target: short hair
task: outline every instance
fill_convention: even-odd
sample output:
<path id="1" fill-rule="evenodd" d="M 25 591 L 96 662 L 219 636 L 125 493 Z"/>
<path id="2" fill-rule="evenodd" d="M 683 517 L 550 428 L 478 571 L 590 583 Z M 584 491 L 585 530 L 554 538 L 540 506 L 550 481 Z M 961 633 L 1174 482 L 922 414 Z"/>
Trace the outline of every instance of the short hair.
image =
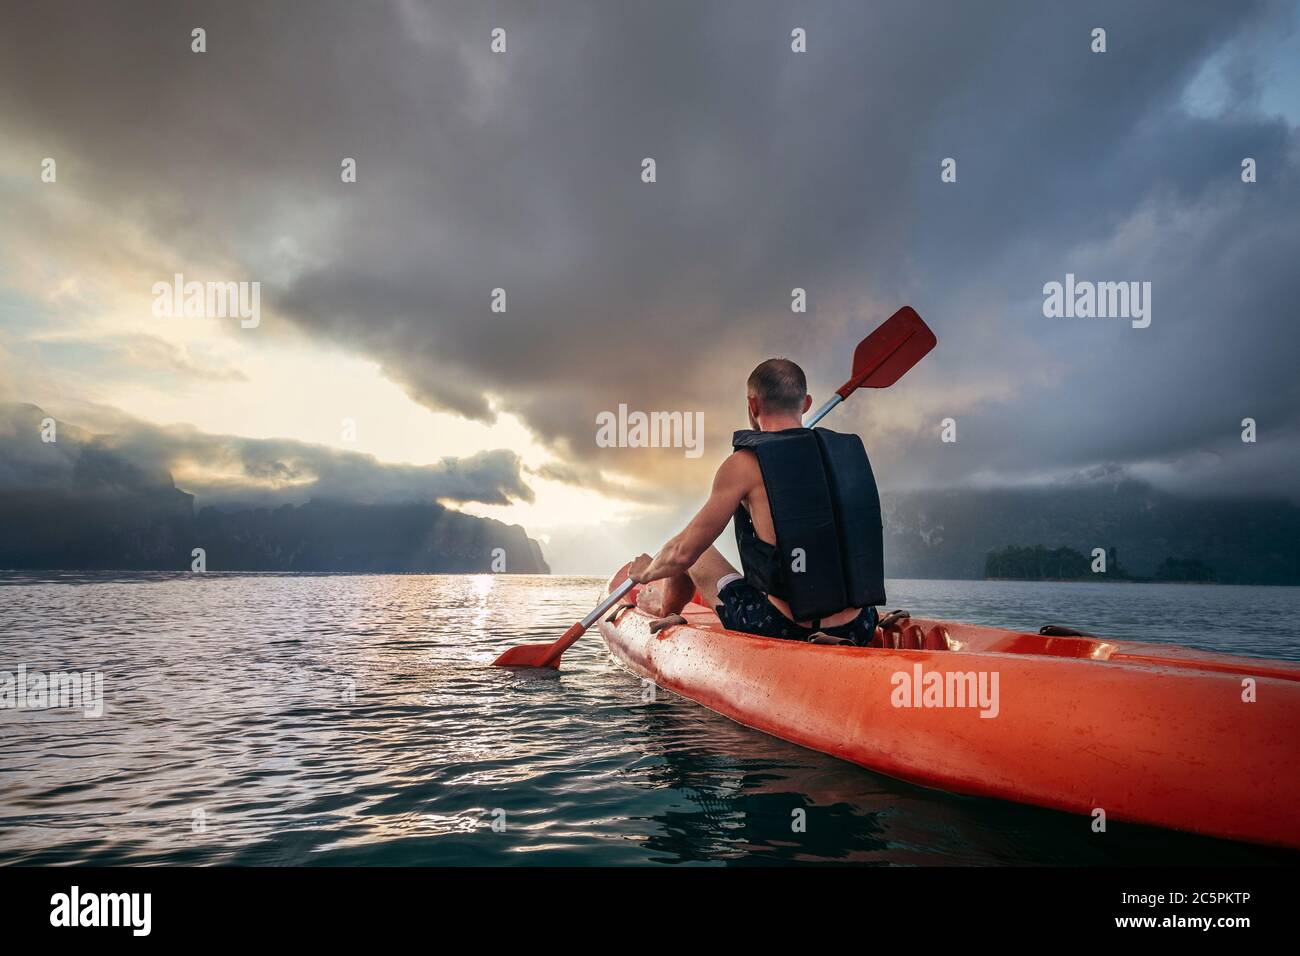
<path id="1" fill-rule="evenodd" d="M 804 400 L 807 394 L 806 378 L 802 369 L 791 360 L 779 357 L 766 360 L 758 365 L 749 376 L 747 383 L 748 394 L 756 397 L 761 411 L 765 413 L 791 412 L 797 414 L 802 412 Z"/>

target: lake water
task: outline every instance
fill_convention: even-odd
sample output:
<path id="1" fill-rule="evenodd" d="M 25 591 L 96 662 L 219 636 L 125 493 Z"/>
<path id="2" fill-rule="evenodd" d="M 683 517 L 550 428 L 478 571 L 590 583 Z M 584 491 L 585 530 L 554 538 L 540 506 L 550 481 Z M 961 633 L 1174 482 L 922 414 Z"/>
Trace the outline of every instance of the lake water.
<path id="1" fill-rule="evenodd" d="M 0 575 L 0 671 L 103 671 L 103 715 L 92 719 L 72 710 L 0 710 L 0 863 L 193 864 L 727 864 L 822 861 L 905 864 L 1296 862 L 1295 854 L 1115 823 L 1104 837 L 1091 833 L 1087 818 L 915 788 L 744 728 L 671 693 L 643 702 L 640 682 L 615 665 L 594 630 L 565 655 L 562 673 L 513 672 L 488 666 L 498 653 L 516 642 L 553 640 L 599 596 L 600 580 L 567 577 L 157 574 Z M 1033 629 L 1046 622 L 1067 623 L 1102 634 L 1300 660 L 1300 589 L 988 582 L 894 581 L 890 604 L 926 616 Z M 807 833 L 791 833 L 791 810 L 807 809 Z"/>

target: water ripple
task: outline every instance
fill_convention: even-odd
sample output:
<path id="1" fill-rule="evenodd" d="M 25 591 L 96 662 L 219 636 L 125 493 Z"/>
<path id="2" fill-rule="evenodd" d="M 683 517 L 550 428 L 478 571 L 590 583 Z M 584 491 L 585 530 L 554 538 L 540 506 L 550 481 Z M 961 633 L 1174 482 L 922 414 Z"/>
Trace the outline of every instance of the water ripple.
<path id="1" fill-rule="evenodd" d="M 0 669 L 103 671 L 106 712 L 97 719 L 72 711 L 0 711 L 0 863 L 191 864 L 641 864 L 704 865 L 826 861 L 892 865 L 1028 863 L 1238 862 L 1280 859 L 1273 851 L 1129 827 L 1099 844 L 1079 817 L 920 790 L 748 730 L 667 692 L 643 702 L 640 683 L 613 664 L 594 634 L 569 651 L 561 674 L 497 670 L 487 666 L 509 644 L 553 639 L 598 596 L 599 581 L 579 578 L 394 575 L 0 574 Z M 1300 660 L 1297 589 L 894 582 L 890 598 L 925 615 L 1032 628 L 1051 620 L 1124 636 Z M 807 813 L 806 833 L 790 828 L 796 808 Z"/>

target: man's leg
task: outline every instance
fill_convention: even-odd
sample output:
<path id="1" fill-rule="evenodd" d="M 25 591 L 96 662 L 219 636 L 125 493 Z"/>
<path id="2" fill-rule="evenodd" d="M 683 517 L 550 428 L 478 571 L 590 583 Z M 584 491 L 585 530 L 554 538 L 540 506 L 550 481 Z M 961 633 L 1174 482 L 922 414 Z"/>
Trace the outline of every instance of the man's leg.
<path id="1" fill-rule="evenodd" d="M 680 574 L 673 577 L 652 582 L 639 589 L 636 602 L 638 607 L 657 617 L 665 617 L 678 614 L 694 594 L 695 586 L 688 574 Z"/>
<path id="2" fill-rule="evenodd" d="M 715 547 L 710 546 L 687 573 L 650 583 L 639 590 L 636 605 L 659 618 L 679 614 L 698 588 L 707 607 L 713 608 L 718 604 L 717 582 L 726 575 L 739 573 Z"/>
<path id="3" fill-rule="evenodd" d="M 689 575 L 702 597 L 706 606 L 712 609 L 718 605 L 718 581 L 726 575 L 739 573 L 715 546 L 710 546 L 689 570 Z"/>

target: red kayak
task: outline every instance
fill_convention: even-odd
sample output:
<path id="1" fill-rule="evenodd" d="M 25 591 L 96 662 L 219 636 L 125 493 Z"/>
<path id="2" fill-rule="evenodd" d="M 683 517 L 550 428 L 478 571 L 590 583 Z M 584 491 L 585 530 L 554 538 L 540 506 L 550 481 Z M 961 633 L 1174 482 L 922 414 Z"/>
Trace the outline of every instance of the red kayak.
<path id="1" fill-rule="evenodd" d="M 877 631 L 875 646 L 858 648 L 785 641 L 728 631 L 698 596 L 682 613 L 688 622 L 651 634 L 651 617 L 637 608 L 620 607 L 598 625 L 610 652 L 631 672 L 747 726 L 905 781 L 956 793 L 1010 800 L 1070 812 L 1178 829 L 1238 840 L 1300 848 L 1300 664 L 1209 653 L 1175 646 L 1086 636 L 1054 636 L 901 616 Z M 625 568 L 610 580 L 609 592 L 626 579 Z"/>

